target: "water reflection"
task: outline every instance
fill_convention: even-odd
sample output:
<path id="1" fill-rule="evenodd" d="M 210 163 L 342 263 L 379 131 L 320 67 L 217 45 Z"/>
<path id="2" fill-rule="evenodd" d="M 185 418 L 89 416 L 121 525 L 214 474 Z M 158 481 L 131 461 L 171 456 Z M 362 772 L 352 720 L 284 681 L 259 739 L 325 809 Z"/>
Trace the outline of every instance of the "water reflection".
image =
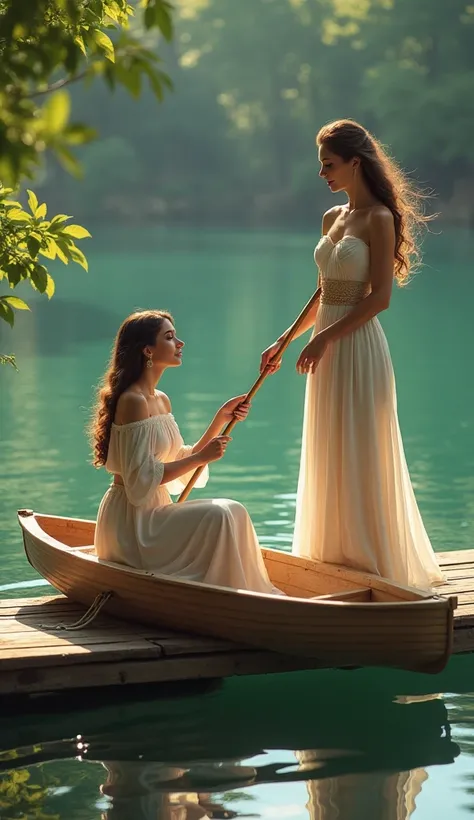
<path id="1" fill-rule="evenodd" d="M 454 688 L 473 674 L 473 657 L 436 677 L 370 670 L 313 672 L 233 680 L 189 695 L 176 686 L 156 691 L 148 687 L 131 690 L 134 700 L 124 699 L 123 691 L 89 692 L 82 695 L 35 699 L 20 711 L 3 709 L 0 760 L 4 783 L 15 773 L 27 771 L 35 780 L 40 772 L 68 788 L 50 791 L 46 807 L 68 820 L 77 820 L 84 816 L 117 820 L 190 820 L 200 817 L 292 817 L 307 820 L 408 820 L 435 767 L 454 763 L 460 752 L 459 730 L 453 740 L 450 721 L 470 721 L 465 700 L 439 694 L 437 687 Z M 464 784 L 466 795 L 472 783 Z M 473 733 L 469 725 L 469 743 Z"/>
<path id="2" fill-rule="evenodd" d="M 386 774 L 347 776 L 343 778 L 333 778 L 323 781 L 309 781 L 308 786 L 309 799 L 307 805 L 309 820 L 366 820 L 370 818 L 377 820 L 409 820 L 416 808 L 416 799 L 420 793 L 423 783 L 429 778 L 424 768 L 409 772 L 394 774 Z"/>
<path id="3" fill-rule="evenodd" d="M 110 805 L 102 814 L 103 820 L 199 820 L 199 818 L 232 818 L 244 815 L 225 806 L 226 796 L 219 797 L 208 792 L 199 791 L 171 792 L 162 790 L 163 781 L 171 782 L 179 777 L 181 773 L 179 769 L 155 764 L 140 764 L 128 762 L 104 761 L 103 765 L 107 773 L 107 778 L 100 788 L 101 793 L 110 799 Z"/>

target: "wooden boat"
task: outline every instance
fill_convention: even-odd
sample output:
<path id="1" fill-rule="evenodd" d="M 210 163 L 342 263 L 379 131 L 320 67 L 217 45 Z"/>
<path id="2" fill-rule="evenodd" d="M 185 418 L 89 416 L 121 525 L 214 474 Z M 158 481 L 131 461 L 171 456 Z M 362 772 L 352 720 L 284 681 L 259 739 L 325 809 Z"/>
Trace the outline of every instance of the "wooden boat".
<path id="1" fill-rule="evenodd" d="M 316 562 L 271 549 L 261 549 L 270 578 L 286 595 L 281 597 L 188 581 L 99 560 L 93 548 L 95 522 L 33 513 L 29 510 L 20 510 L 18 515 L 28 561 L 53 587 L 77 602 L 89 607 L 100 593 L 113 592 L 104 610 L 125 619 L 229 640 L 290 655 L 314 658 L 329 667 L 366 666 L 387 666 L 434 673 L 444 668 L 452 650 L 454 598 L 437 596 L 397 584 L 380 577 L 339 566 Z"/>

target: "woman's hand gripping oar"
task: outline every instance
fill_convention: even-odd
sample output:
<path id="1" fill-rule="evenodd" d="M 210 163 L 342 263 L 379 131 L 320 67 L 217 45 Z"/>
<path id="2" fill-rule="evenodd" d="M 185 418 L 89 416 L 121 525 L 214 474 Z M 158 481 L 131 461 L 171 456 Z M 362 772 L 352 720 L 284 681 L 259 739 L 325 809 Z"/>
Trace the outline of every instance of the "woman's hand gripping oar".
<path id="1" fill-rule="evenodd" d="M 260 388 L 267 377 L 274 370 L 274 366 L 280 361 L 287 348 L 292 341 L 311 310 L 319 298 L 320 294 L 320 289 L 318 288 L 289 329 L 285 335 L 272 358 L 246 395 L 243 401 L 247 402 L 250 401 Z M 204 469 L 204 464 L 196 469 L 178 499 L 178 503 L 185 501 L 190 493 L 197 480 Z M 220 435 L 229 435 L 234 426 L 238 423 L 238 419 L 234 417 L 227 424 Z"/>

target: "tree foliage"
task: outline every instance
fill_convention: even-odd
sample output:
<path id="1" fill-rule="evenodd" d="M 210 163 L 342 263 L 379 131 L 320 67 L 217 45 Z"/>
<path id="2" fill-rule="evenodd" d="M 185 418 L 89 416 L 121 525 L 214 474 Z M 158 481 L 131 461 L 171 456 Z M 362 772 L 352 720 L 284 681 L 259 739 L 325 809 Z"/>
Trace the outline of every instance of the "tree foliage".
<path id="1" fill-rule="evenodd" d="M 54 282 L 44 260 L 58 259 L 65 264 L 76 262 L 87 270 L 86 258 L 75 242 L 91 235 L 81 226 L 68 224 L 69 217 L 61 213 L 47 220 L 47 205 L 39 204 L 35 194 L 28 190 L 28 208 L 24 208 L 15 198 L 23 178 L 35 178 L 43 164 L 46 151 L 52 153 L 68 173 L 81 176 L 81 166 L 74 152 L 74 148 L 95 139 L 96 133 L 87 123 L 71 121 L 71 104 L 68 86 L 78 80 L 103 79 L 110 90 L 122 85 L 134 96 L 139 96 L 144 78 L 155 97 L 161 101 L 165 90 L 172 85 L 156 52 L 143 45 L 141 34 L 154 28 L 168 41 L 172 35 L 171 5 L 165 0 L 141 0 L 136 8 L 124 0 L 0 0 L 0 200 L 0 279 L 12 289 L 25 281 L 50 298 L 54 292 Z M 0 318 L 13 325 L 16 310 L 28 310 L 25 300 L 8 293 L 0 294 Z M 11 362 L 13 358 L 3 355 L 0 360 Z"/>

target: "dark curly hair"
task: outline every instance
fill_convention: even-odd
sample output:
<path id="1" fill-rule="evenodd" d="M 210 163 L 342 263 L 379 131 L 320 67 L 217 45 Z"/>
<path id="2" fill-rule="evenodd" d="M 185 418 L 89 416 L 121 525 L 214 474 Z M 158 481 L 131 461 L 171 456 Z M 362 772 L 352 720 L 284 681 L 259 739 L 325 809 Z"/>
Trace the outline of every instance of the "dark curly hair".
<path id="1" fill-rule="evenodd" d="M 164 318 L 175 324 L 171 314 L 162 310 L 145 310 L 133 313 L 124 320 L 116 336 L 110 361 L 98 391 L 97 399 L 90 428 L 90 436 L 93 449 L 93 464 L 98 468 L 106 464 L 112 425 L 118 401 L 124 391 L 140 378 L 146 363 L 146 358 L 143 351 L 147 345 L 154 346 Z"/>

